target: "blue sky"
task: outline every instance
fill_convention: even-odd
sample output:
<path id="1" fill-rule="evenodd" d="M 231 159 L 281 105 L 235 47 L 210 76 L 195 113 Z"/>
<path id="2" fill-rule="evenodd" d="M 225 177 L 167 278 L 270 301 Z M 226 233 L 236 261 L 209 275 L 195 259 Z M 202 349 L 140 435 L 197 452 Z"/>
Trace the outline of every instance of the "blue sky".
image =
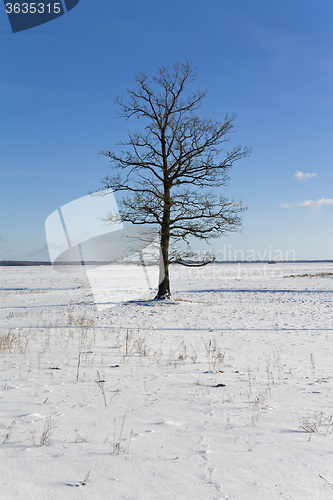
<path id="1" fill-rule="evenodd" d="M 251 156 L 236 163 L 231 171 L 231 180 L 223 193 L 244 203 L 249 208 L 244 215 L 242 232 L 212 241 L 212 248 L 228 258 L 228 254 L 271 258 L 289 255 L 298 259 L 333 259 L 333 94 L 332 77 L 333 29 L 333 2 L 326 0 L 80 0 L 79 4 L 67 14 L 49 23 L 12 35 L 4 7 L 0 7 L 0 109 L 1 117 L 0 162 L 0 260 L 48 260 L 44 225 L 47 217 L 56 209 L 101 187 L 100 179 L 109 172 L 108 161 L 99 151 L 116 149 L 116 143 L 126 138 L 127 130 L 136 131 L 140 125 L 136 119 L 126 122 L 115 118 L 115 96 L 126 96 L 126 88 L 135 88 L 134 74 L 144 70 L 153 75 L 158 67 L 189 58 L 198 71 L 193 88 L 208 89 L 208 94 L 199 113 L 203 117 L 219 120 L 227 113 L 238 113 L 231 143 L 252 146 Z"/>

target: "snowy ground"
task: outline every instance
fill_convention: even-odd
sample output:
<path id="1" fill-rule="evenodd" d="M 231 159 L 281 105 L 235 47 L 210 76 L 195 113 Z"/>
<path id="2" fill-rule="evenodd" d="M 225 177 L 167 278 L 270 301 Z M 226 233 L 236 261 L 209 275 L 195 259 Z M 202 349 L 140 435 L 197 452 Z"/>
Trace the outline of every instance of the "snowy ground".
<path id="1" fill-rule="evenodd" d="M 51 267 L 0 267 L 0 364 L 1 374 L 0 439 L 1 465 L 0 500 L 114 499 L 153 500 L 232 500 L 333 498 L 333 263 L 294 264 L 271 264 L 212 265 L 200 269 L 172 268 L 171 277 L 174 302 L 154 302 L 153 291 L 141 300 L 124 303 L 111 308 L 97 309 L 87 280 L 81 275 L 56 273 Z M 123 266 L 124 276 L 132 268 Z"/>

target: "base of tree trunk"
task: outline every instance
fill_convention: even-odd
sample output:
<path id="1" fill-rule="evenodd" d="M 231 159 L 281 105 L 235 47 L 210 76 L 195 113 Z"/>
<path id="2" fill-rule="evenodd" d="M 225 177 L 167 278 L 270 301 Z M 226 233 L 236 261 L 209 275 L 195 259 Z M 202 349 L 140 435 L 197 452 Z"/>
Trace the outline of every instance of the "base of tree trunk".
<path id="1" fill-rule="evenodd" d="M 157 294 L 154 299 L 155 300 L 162 300 L 171 299 L 172 301 L 172 298 L 170 294 L 169 293 L 166 293 L 162 294 Z"/>
<path id="2" fill-rule="evenodd" d="M 155 300 L 162 300 L 169 299 L 171 298 L 170 287 L 169 278 L 168 276 L 164 276 L 164 278 L 160 283 L 158 287 L 158 290 Z"/>

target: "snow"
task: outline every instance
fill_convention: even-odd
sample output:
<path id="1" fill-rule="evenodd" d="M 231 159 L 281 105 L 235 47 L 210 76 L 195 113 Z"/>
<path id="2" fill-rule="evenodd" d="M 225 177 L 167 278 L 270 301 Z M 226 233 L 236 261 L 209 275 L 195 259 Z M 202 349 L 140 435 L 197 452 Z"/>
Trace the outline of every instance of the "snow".
<path id="1" fill-rule="evenodd" d="M 120 499 L 151 500 L 190 499 L 221 500 L 333 498 L 333 409 L 332 390 L 333 286 L 333 263 L 245 264 L 216 264 L 194 269 L 173 266 L 171 270 L 172 301 L 153 301 L 156 290 L 138 294 L 138 299 L 116 304 L 99 291 L 95 298 L 86 277 L 81 273 L 64 274 L 47 267 L 0 267 L 0 367 L 1 371 L 0 444 L 2 471 L 0 485 L 0 499 Z M 132 266 L 118 267 L 117 274 L 129 280 Z M 124 300 L 126 293 L 119 279 L 113 287 Z M 158 269 L 149 268 L 152 281 Z M 131 294 L 135 294 L 135 279 L 131 284 Z M 93 280 L 99 281 L 97 271 Z"/>

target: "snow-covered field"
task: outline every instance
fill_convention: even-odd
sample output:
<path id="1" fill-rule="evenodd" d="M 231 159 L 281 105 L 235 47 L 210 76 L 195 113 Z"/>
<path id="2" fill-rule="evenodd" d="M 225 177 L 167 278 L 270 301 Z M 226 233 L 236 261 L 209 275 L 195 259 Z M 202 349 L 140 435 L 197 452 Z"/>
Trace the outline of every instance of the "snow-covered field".
<path id="1" fill-rule="evenodd" d="M 0 361 L 1 377 L 0 436 L 1 467 L 0 500 L 126 499 L 141 500 L 194 500 L 321 499 L 333 496 L 333 263 L 296 264 L 219 264 L 193 269 L 172 267 L 171 282 L 174 301 L 153 302 L 154 290 L 141 299 L 98 310 L 87 280 L 80 274 L 61 274 L 48 267 L 0 267 Z M 132 267 L 123 266 L 123 277 Z"/>

